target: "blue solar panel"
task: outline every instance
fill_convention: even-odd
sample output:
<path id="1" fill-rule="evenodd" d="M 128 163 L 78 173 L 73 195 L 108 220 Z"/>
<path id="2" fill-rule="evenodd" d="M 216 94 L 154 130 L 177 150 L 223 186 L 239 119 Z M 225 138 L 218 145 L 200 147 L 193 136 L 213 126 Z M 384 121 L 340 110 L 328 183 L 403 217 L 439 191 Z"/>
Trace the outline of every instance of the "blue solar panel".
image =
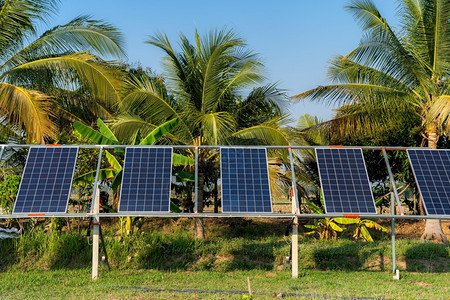
<path id="1" fill-rule="evenodd" d="M 119 206 L 119 212 L 170 212 L 170 207 L 171 174 L 172 170 L 172 148 L 164 148 L 156 147 L 152 148 L 146 147 L 133 147 L 126 149 L 125 159 L 123 171 L 122 185 Z"/>
<path id="2" fill-rule="evenodd" d="M 221 160 L 222 201 L 222 212 L 249 212 L 260 213 L 264 212 L 268 213 L 272 212 L 271 196 L 270 189 L 266 149 L 223 148 L 220 149 Z"/>
<path id="3" fill-rule="evenodd" d="M 409 158 L 418 187 L 428 215 L 450 215 L 450 150 L 408 149 L 407 151 Z"/>
<path id="4" fill-rule="evenodd" d="M 316 149 L 316 153 L 323 196 L 326 213 L 376 213 L 376 208 L 370 186 L 362 151 L 361 149 L 353 149 L 349 148 L 341 149 Z"/>
<path id="5" fill-rule="evenodd" d="M 78 147 L 31 147 L 29 151 L 20 186 L 13 210 L 13 213 L 64 213 L 66 212 L 72 184 L 74 170 L 78 151 Z"/>

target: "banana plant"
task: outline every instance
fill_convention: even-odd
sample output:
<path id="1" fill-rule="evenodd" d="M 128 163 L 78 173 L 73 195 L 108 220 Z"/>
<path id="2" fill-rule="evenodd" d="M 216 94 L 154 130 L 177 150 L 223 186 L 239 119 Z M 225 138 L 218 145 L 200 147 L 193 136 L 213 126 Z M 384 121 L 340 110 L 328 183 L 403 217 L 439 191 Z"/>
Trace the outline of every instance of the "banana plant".
<path id="1" fill-rule="evenodd" d="M 374 242 L 374 241 L 368 229 L 368 228 L 375 229 L 386 233 L 387 229 L 374 221 L 366 219 L 356 218 L 340 218 L 344 220 L 341 220 L 342 224 L 354 224 L 356 225 L 355 230 L 353 236 L 353 238 L 357 240 L 360 239 L 364 240 L 368 242 Z"/>
<path id="2" fill-rule="evenodd" d="M 74 129 L 84 137 L 99 145 L 119 145 L 121 144 L 114 134 L 101 119 L 97 120 L 98 131 L 77 121 L 73 124 Z M 122 180 L 123 166 L 123 161 L 118 159 L 114 153 L 120 155 L 124 155 L 124 149 L 120 148 L 116 148 L 111 150 L 108 149 L 104 151 L 106 158 L 110 165 L 109 168 L 100 169 L 99 176 L 99 180 L 111 180 L 111 187 L 113 191 L 117 191 Z M 138 134 L 131 145 L 152 145 L 160 138 L 172 130 L 179 122 L 177 117 L 157 127 L 145 137 L 140 139 Z M 195 160 L 181 154 L 173 153 L 173 166 L 180 166 L 193 165 Z M 93 182 L 97 171 L 93 170 L 74 179 L 74 184 L 89 184 Z M 194 181 L 194 177 L 192 174 L 178 170 L 174 173 L 180 181 Z M 172 201 L 170 206 L 172 211 L 177 212 L 181 211 Z"/>
<path id="3" fill-rule="evenodd" d="M 324 239 L 329 240 L 327 239 L 333 238 L 335 241 L 337 237 L 337 232 L 342 232 L 347 228 L 337 225 L 340 224 L 346 224 L 341 222 L 346 218 L 334 218 L 326 217 L 319 219 L 314 219 L 314 225 L 303 225 L 307 228 L 313 230 L 306 233 L 308 235 L 318 234 L 320 239 Z M 322 214 L 324 213 L 318 206 L 308 200 L 307 203 L 308 207 L 315 213 L 318 214 Z"/>
<path id="4" fill-rule="evenodd" d="M 335 240 L 337 236 L 337 232 L 341 232 L 347 228 L 341 227 L 337 224 L 345 225 L 354 224 L 356 225 L 355 230 L 353 236 L 354 239 L 362 239 L 368 242 L 373 242 L 373 239 L 368 229 L 369 228 L 379 230 L 385 232 L 388 230 L 374 221 L 366 219 L 357 218 L 353 218 L 335 217 L 337 218 L 332 218 L 314 219 L 314 225 L 303 225 L 307 228 L 314 230 L 306 233 L 306 234 L 311 235 L 317 233 L 321 239 L 328 239 L 332 236 Z M 323 214 L 323 211 L 317 206 L 313 203 L 308 201 L 307 202 L 308 207 L 315 213 L 319 214 Z"/>
<path id="5" fill-rule="evenodd" d="M 337 232 L 341 232 L 347 228 L 342 227 L 337 224 L 337 218 L 324 218 L 322 219 L 314 219 L 314 225 L 304 225 L 305 227 L 313 230 L 306 233 L 308 235 L 318 234 L 320 239 L 324 239 L 329 240 L 327 239 L 333 238 L 335 241 L 337 237 Z"/>

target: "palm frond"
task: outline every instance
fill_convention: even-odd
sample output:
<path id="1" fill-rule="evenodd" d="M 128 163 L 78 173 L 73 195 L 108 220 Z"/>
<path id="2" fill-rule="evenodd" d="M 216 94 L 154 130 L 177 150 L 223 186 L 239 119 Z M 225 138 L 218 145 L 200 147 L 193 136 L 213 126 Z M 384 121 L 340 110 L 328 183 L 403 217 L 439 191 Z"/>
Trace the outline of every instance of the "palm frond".
<path id="1" fill-rule="evenodd" d="M 90 19 L 86 16 L 80 16 L 64 25 L 57 26 L 47 31 L 34 41 L 19 51 L 5 62 L 0 69 L 9 69 L 28 62 L 31 58 L 47 56 L 58 54 L 72 53 L 81 52 L 89 50 L 94 52 L 101 56 L 124 57 L 123 44 L 123 38 L 120 32 L 116 28 L 109 24 L 99 21 Z"/>
<path id="2" fill-rule="evenodd" d="M 442 128 L 443 133 L 449 135 L 450 125 L 450 95 L 442 95 L 434 102 L 430 108 L 429 112 L 427 116 L 427 123 L 436 122 L 437 124 L 438 128 Z"/>
<path id="3" fill-rule="evenodd" d="M 288 135 L 288 131 L 281 129 L 281 125 L 287 121 L 286 116 L 281 117 L 277 117 L 269 121 L 263 123 L 259 125 L 254 126 L 240 130 L 231 135 L 233 136 L 231 137 L 240 139 L 242 144 L 267 145 L 289 145 L 290 141 L 290 137 Z"/>
<path id="4" fill-rule="evenodd" d="M 157 125 L 147 122 L 139 116 L 128 114 L 121 114 L 111 121 L 111 128 L 114 133 L 117 137 L 119 141 L 124 144 L 132 144 L 132 141 L 136 139 L 136 135 L 137 135 L 139 131 L 141 135 L 146 136 L 153 130 L 157 127 Z M 187 142 L 179 139 L 177 132 L 178 126 L 174 129 L 161 138 L 159 142 L 162 144 L 184 144 Z"/>
<path id="5" fill-rule="evenodd" d="M 216 112 L 202 115 L 198 120 L 198 124 L 193 124 L 197 127 L 201 127 L 202 133 L 209 145 L 218 145 L 223 143 L 235 130 L 236 126 L 236 122 L 229 112 Z"/>
<path id="6" fill-rule="evenodd" d="M 167 97 L 167 94 L 162 92 L 162 90 L 150 82 L 141 82 L 142 85 L 134 90 L 124 97 L 121 104 L 124 110 L 137 115 L 147 122 L 154 124 L 161 124 L 169 120 L 176 118 L 180 119 L 180 124 L 173 133 L 186 143 L 190 143 L 193 139 L 190 130 L 185 121 L 185 118 L 177 111 L 174 108 Z"/>
<path id="7" fill-rule="evenodd" d="M 54 137 L 54 126 L 49 118 L 52 114 L 50 107 L 51 99 L 44 94 L 37 91 L 28 90 L 23 88 L 6 83 L 0 83 L 0 110 L 5 122 L 17 128 L 17 133 L 25 130 L 28 142 L 30 143 L 34 142 L 43 143 L 45 137 Z"/>
<path id="8" fill-rule="evenodd" d="M 74 80 L 79 79 L 79 83 L 90 90 L 93 95 L 108 105 L 114 106 L 120 98 L 120 91 L 121 83 L 118 78 L 120 74 L 118 70 L 111 68 L 107 68 L 96 56 L 82 52 L 58 57 L 42 58 L 20 65 L 3 74 L 1 78 L 3 78 L 9 81 L 14 81 L 15 72 L 26 70 L 38 70 L 47 69 L 67 75 L 67 72 L 72 70 L 75 71 L 75 76 L 69 77 L 68 80 L 73 82 Z M 64 81 L 64 76 L 60 79 Z"/>
<path id="9" fill-rule="evenodd" d="M 0 60 L 9 54 L 14 52 L 23 45 L 23 40 L 27 35 L 35 33 L 34 23 L 36 20 L 45 21 L 49 16 L 55 12 L 57 5 L 59 1 L 53 0 L 17 0 L 13 1 L 0 1 L 0 49 L 2 49 L 0 56 Z"/>
<path id="10" fill-rule="evenodd" d="M 404 91 L 393 88 L 371 84 L 357 83 L 343 83 L 341 84 L 335 84 L 324 86 L 320 86 L 293 96 L 293 99 L 307 99 L 320 101 L 324 101 L 328 103 L 337 103 L 342 105 L 354 101 L 359 101 L 364 98 L 371 97 L 381 99 L 385 99 L 393 97 L 398 98 L 406 94 Z"/>

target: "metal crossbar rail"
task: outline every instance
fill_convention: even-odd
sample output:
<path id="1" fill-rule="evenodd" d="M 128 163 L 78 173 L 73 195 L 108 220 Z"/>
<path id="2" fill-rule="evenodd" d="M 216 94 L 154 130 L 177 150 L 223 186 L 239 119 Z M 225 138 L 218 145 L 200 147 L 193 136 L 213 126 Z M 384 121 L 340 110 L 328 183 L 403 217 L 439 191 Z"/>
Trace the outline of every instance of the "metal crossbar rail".
<path id="1" fill-rule="evenodd" d="M 338 217 L 355 218 L 378 219 L 433 219 L 450 220 L 450 216 L 432 215 L 398 215 L 386 214 L 382 215 L 378 214 L 315 214 L 263 213 L 163 213 L 159 212 L 155 213 L 149 212 L 129 212 L 125 213 L 101 213 L 97 214 L 93 213 L 48 213 L 18 214 L 4 214 L 0 215 L 0 219 L 21 218 L 53 218 L 64 217 L 77 218 L 96 217 L 100 218 L 123 217 L 159 217 L 182 218 L 225 218 L 234 217 L 257 218 L 291 218 L 296 217 L 299 219 L 310 219 L 330 217 L 331 218 Z"/>
<path id="2" fill-rule="evenodd" d="M 0 147 L 11 148 L 49 147 L 50 146 L 75 146 L 81 148 L 86 148 L 93 149 L 97 148 L 110 149 L 120 148 L 149 147 L 170 147 L 176 149 L 219 149 L 225 147 L 232 147 L 250 149 L 260 148 L 265 149 L 284 149 L 288 150 L 289 148 L 294 149 L 318 149 L 341 148 L 359 148 L 365 150 L 401 150 L 405 151 L 408 149 L 426 149 L 423 147 L 394 147 L 372 146 L 343 146 L 339 145 L 319 146 L 288 146 L 290 145 L 282 146 L 262 146 L 228 145 L 220 145 L 216 146 L 206 145 L 201 145 L 197 146 L 193 145 L 70 145 L 50 144 L 46 145 L 20 144 L 4 144 L 0 146 Z"/>

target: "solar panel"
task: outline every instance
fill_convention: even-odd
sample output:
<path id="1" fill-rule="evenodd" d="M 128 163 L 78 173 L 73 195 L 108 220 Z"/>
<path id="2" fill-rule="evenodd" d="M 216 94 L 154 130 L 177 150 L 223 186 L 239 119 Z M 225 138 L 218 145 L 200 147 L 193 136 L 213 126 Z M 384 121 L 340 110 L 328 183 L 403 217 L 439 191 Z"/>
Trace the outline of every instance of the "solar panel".
<path id="1" fill-rule="evenodd" d="M 268 213 L 272 212 L 271 196 L 270 189 L 266 149 L 225 148 L 221 148 L 220 152 L 221 158 L 222 203 L 222 212 L 249 212 L 260 213 L 264 212 Z"/>
<path id="2" fill-rule="evenodd" d="M 450 215 L 450 150 L 408 149 L 407 152 L 420 193 L 423 200 L 426 211 L 428 215 Z"/>
<path id="3" fill-rule="evenodd" d="M 64 213 L 66 212 L 72 184 L 74 170 L 78 151 L 78 147 L 31 147 L 27 159 L 18 193 L 12 213 Z"/>
<path id="4" fill-rule="evenodd" d="M 165 148 L 133 147 L 126 149 L 125 159 L 123 171 L 122 186 L 119 205 L 119 212 L 170 212 L 170 200 L 172 161 L 172 148 Z"/>
<path id="5" fill-rule="evenodd" d="M 375 204 L 371 190 L 364 160 L 362 150 L 349 148 L 341 149 L 316 149 L 316 153 L 323 196 L 326 213 L 376 213 Z"/>

